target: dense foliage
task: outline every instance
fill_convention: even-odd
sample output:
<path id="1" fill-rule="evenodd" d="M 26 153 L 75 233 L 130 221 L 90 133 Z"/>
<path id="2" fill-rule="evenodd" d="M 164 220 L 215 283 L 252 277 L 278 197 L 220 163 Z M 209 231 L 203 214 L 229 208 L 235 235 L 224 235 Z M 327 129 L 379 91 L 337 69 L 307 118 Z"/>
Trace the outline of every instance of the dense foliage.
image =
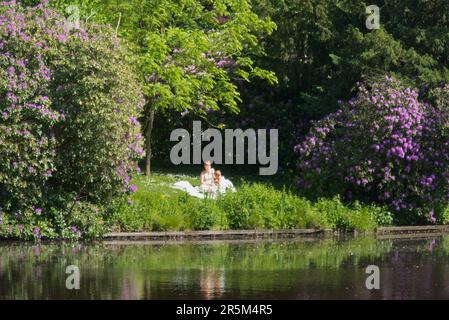
<path id="1" fill-rule="evenodd" d="M 156 114 L 163 114 L 167 111 L 176 110 L 178 119 L 180 113 L 186 114 L 190 112 L 206 120 L 210 112 L 223 110 L 233 113 L 238 112 L 238 104 L 241 100 L 237 84 L 247 82 L 254 78 L 263 78 L 274 84 L 276 79 L 273 73 L 258 67 L 253 60 L 253 56 L 264 55 L 264 48 L 257 43 L 265 35 L 272 32 L 275 26 L 269 19 L 261 19 L 252 11 L 249 0 L 169 0 L 157 1 L 135 0 L 129 1 L 95 0 L 58 0 L 51 3 L 62 11 L 81 18 L 81 24 L 87 19 L 113 26 L 118 34 L 130 42 L 137 60 L 140 79 L 147 102 L 141 117 L 145 140 L 147 174 L 150 170 L 153 145 L 166 144 L 167 137 L 159 135 L 152 139 L 153 123 Z"/>
<path id="2" fill-rule="evenodd" d="M 449 56 L 449 34 L 448 29 L 449 3 L 444 0 L 429 1 L 425 0 L 381 0 L 374 3 L 361 0 L 258 0 L 253 2 L 253 9 L 261 18 L 269 17 L 276 23 L 277 28 L 272 35 L 263 39 L 262 43 L 268 55 L 255 59 L 263 68 L 275 71 L 279 81 L 279 86 L 269 86 L 262 82 L 258 82 L 242 87 L 242 98 L 241 113 L 225 121 L 228 126 L 234 127 L 236 122 L 244 128 L 249 127 L 262 128 L 266 126 L 279 129 L 281 138 L 280 153 L 280 165 L 289 176 L 294 168 L 294 156 L 292 140 L 298 141 L 308 132 L 310 120 L 317 120 L 338 109 L 338 100 L 347 100 L 356 94 L 358 81 L 369 80 L 380 75 L 391 74 L 410 86 L 420 88 L 426 84 L 449 83 L 447 60 Z M 376 4 L 380 9 L 380 30 L 368 30 L 365 24 L 367 19 L 366 6 Z"/>
<path id="3" fill-rule="evenodd" d="M 142 101 L 139 85 L 132 70 L 127 63 L 127 54 L 111 29 L 92 25 L 86 29 L 72 28 L 63 17 L 43 4 L 29 8 L 24 8 L 13 1 L 0 3 L 0 203 L 1 231 L 4 236 L 30 237 L 53 236 L 71 237 L 95 235 L 101 226 L 103 215 L 120 194 L 129 193 L 130 173 L 136 169 L 136 159 L 141 153 L 139 126 L 137 120 Z"/>
<path id="4" fill-rule="evenodd" d="M 447 86 L 439 87 L 428 94 L 437 102 L 431 104 L 420 101 L 416 90 L 405 86 L 393 78 L 387 77 L 383 80 L 360 85 L 358 95 L 342 106 L 340 110 L 315 123 L 306 139 L 295 148 L 300 155 L 299 172 L 299 184 L 306 191 L 311 192 L 316 196 L 339 194 L 345 195 L 349 199 L 364 199 L 388 204 L 395 212 L 400 213 L 399 218 L 408 223 L 429 220 L 433 222 L 442 221 L 442 215 L 449 197 L 449 157 L 447 153 L 449 142 L 448 130 L 449 110 L 447 106 L 449 94 Z M 416 219 L 417 214 L 425 219 Z"/>
<path id="5" fill-rule="evenodd" d="M 262 19 L 269 18 L 278 25 L 273 34 L 260 38 L 259 45 L 264 47 L 267 54 L 252 56 L 255 63 L 262 68 L 275 71 L 280 84 L 274 86 L 255 79 L 250 83 L 237 83 L 242 99 L 239 114 L 208 113 L 207 120 L 214 125 L 222 124 L 230 128 L 278 128 L 280 136 L 280 170 L 288 176 L 293 176 L 295 159 L 294 146 L 308 132 L 310 120 L 317 120 L 338 109 L 338 100 L 347 100 L 357 93 L 357 82 L 389 73 L 408 85 L 419 88 L 426 84 L 449 82 L 447 63 L 449 39 L 447 29 L 448 4 L 446 0 L 428 1 L 423 0 L 389 1 L 378 1 L 374 3 L 380 7 L 380 30 L 367 30 L 365 23 L 367 19 L 366 8 L 370 3 L 360 0 L 258 0 L 251 2 L 253 11 Z M 154 154 L 160 164 L 167 163 L 170 145 L 165 144 L 171 127 L 188 127 L 195 115 L 180 117 L 180 112 L 175 111 L 162 114 L 157 120 Z"/>
<path id="6" fill-rule="evenodd" d="M 44 229 L 48 234 L 79 235 L 79 230 L 95 235 L 102 221 L 102 213 L 115 205 L 121 194 L 137 187 L 129 185 L 138 155 L 142 153 L 140 129 L 145 140 L 147 174 L 154 156 L 164 164 L 170 163 L 168 139 L 172 130 L 179 127 L 190 129 L 193 120 L 204 119 L 203 126 L 222 128 L 279 128 L 280 168 L 287 185 L 298 176 L 299 190 L 310 198 L 339 196 L 344 201 L 362 201 L 390 206 L 397 223 L 445 222 L 448 217 L 449 174 L 446 152 L 449 140 L 447 131 L 449 88 L 441 83 L 449 83 L 449 26 L 449 3 L 444 0 L 380 0 L 380 28 L 372 31 L 366 27 L 366 2 L 362 0 L 157 0 L 55 0 L 48 4 L 66 17 L 46 8 L 48 1 L 21 0 L 29 9 L 20 8 L 14 1 L 2 2 L 0 16 L 0 139 L 0 195 L 3 229 L 12 234 L 41 235 Z M 284 208 L 286 199 L 293 216 L 308 205 L 294 196 L 256 186 L 243 187 L 242 195 L 229 196 L 245 210 L 239 210 L 229 202 L 174 201 L 177 209 L 164 200 L 157 203 L 149 195 L 148 204 L 125 208 L 122 217 L 133 217 L 138 225 L 146 217 L 152 221 L 155 210 L 176 210 L 161 221 L 185 219 L 182 228 L 204 229 L 216 226 L 218 216 L 226 212 L 225 228 L 294 227 L 277 216 L 272 219 L 273 203 Z M 333 220 L 340 230 L 354 224 L 339 221 L 357 211 L 344 211 Z M 320 200 L 329 211 L 339 211 L 340 200 Z M 156 222 L 152 228 L 142 224 L 143 229 L 165 229 Z M 270 203 L 262 205 L 250 192 Z M 181 209 L 190 214 L 186 219 Z"/>

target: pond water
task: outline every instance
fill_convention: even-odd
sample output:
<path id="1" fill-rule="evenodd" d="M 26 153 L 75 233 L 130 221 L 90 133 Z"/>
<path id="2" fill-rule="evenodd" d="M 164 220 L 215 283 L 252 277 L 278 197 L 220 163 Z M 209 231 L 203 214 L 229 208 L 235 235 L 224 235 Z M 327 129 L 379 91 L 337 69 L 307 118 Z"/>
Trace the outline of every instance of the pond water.
<path id="1" fill-rule="evenodd" d="M 449 299 L 449 236 L 437 236 L 429 238 L 384 240 L 367 237 L 347 239 L 306 239 L 295 241 L 211 243 L 153 244 L 146 243 L 134 244 L 103 243 L 99 244 L 46 244 L 0 243 L 0 299 L 223 299 Z M 368 276 L 365 269 L 369 265 L 377 265 L 380 270 L 380 290 L 367 290 L 365 283 Z M 66 289 L 66 268 L 71 265 L 78 266 L 80 273 L 80 290 L 70 290 Z"/>

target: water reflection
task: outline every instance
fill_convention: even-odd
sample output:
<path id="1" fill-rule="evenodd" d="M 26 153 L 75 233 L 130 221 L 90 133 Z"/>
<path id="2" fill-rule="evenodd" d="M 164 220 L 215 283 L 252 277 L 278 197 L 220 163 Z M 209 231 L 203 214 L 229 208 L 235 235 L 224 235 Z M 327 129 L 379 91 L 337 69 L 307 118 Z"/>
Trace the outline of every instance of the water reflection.
<path id="1" fill-rule="evenodd" d="M 380 240 L 370 237 L 351 239 L 310 239 L 298 241 L 240 243 L 186 244 L 135 244 L 131 245 L 117 244 L 49 244 L 35 245 L 15 243 L 0 243 L 0 299 L 219 299 L 404 299 L 449 298 L 449 237 L 435 236 L 430 238 Z M 365 288 L 365 267 L 371 264 L 379 265 L 381 277 L 381 289 L 370 291 Z M 80 290 L 69 291 L 65 286 L 66 276 L 65 270 L 68 265 L 77 265 L 81 271 Z"/>
<path id="2" fill-rule="evenodd" d="M 224 270 L 211 270 L 203 269 L 200 273 L 200 284 L 202 299 L 206 300 L 210 300 L 216 298 L 220 298 L 224 292 L 225 286 L 225 275 Z"/>

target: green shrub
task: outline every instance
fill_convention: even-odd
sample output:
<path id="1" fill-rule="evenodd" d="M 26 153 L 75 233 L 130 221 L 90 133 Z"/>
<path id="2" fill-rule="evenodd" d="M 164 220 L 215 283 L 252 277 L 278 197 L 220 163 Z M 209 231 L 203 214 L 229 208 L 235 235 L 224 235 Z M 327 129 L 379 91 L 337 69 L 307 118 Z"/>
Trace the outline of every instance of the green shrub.
<path id="1" fill-rule="evenodd" d="M 449 224 L 449 206 L 446 206 L 442 211 L 442 220 L 441 222 L 445 224 Z"/>
<path id="2" fill-rule="evenodd" d="M 210 230 L 214 228 L 220 220 L 220 211 L 215 200 L 207 199 L 202 201 L 191 201 L 195 202 L 190 205 L 186 203 L 186 205 L 182 207 L 185 211 L 186 216 L 190 221 L 191 225 L 191 229 L 196 230 Z"/>
<path id="3" fill-rule="evenodd" d="M 23 225 L 32 229 L 37 237 L 49 237 L 60 236 L 70 238 L 79 234 L 94 235 L 100 234 L 102 217 L 112 210 L 117 198 L 129 191 L 130 174 L 137 168 L 136 161 L 142 152 L 137 116 L 142 105 L 142 97 L 138 82 L 127 58 L 127 52 L 115 36 L 111 28 L 91 25 L 85 30 L 68 28 L 64 19 L 56 12 L 41 6 L 34 8 L 24 8 L 12 1 L 0 4 L 0 75 L 0 203 L 5 220 L 12 226 Z"/>
<path id="4" fill-rule="evenodd" d="M 343 204 L 338 196 L 337 196 L 332 199 L 319 199 L 314 207 L 320 214 L 324 216 L 327 227 L 334 230 L 347 231 L 352 231 L 356 230 L 361 231 L 372 231 L 379 225 L 389 225 L 392 221 L 392 215 L 384 208 L 374 206 L 362 205 L 356 202 L 352 207 L 352 208 Z"/>
<path id="5" fill-rule="evenodd" d="M 280 191 L 263 184 L 245 184 L 239 187 L 238 192 L 234 193 L 228 194 L 220 200 L 219 205 L 226 215 L 230 229 L 250 229 L 254 228 L 273 229 L 312 228 L 318 227 L 323 224 L 323 219 L 313 208 L 309 201 L 297 196 L 286 190 Z"/>
<path id="6" fill-rule="evenodd" d="M 381 226 L 389 226 L 393 224 L 393 215 L 386 207 L 382 207 L 375 205 L 363 205 L 359 202 L 355 202 L 354 205 L 354 211 L 361 212 L 363 212 L 363 215 L 370 216 L 371 216 L 376 225 Z"/>
<path id="7" fill-rule="evenodd" d="M 389 76 L 381 79 L 373 80 L 358 85 L 358 93 L 338 110 L 314 124 L 306 137 L 295 148 L 299 155 L 298 171 L 298 183 L 301 192 L 312 197 L 325 197 L 339 195 L 350 201 L 359 200 L 373 202 L 388 206 L 398 224 L 436 223 L 441 217 L 440 209 L 449 203 L 449 170 L 449 158 L 445 157 L 449 143 L 448 124 L 449 114 L 447 106 L 449 95 L 449 84 L 427 90 L 421 90 L 421 97 L 419 91 Z M 422 95 L 425 93 L 430 97 L 430 101 Z"/>

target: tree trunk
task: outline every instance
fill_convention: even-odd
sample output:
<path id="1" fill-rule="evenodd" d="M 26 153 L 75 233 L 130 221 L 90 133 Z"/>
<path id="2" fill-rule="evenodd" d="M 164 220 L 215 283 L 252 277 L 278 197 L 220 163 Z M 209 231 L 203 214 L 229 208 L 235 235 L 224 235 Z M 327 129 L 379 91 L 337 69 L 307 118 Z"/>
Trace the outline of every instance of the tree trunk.
<path id="1" fill-rule="evenodd" d="M 151 142 L 153 127 L 155 115 L 155 108 L 150 107 L 149 110 L 147 118 L 147 123 L 146 123 L 144 135 L 145 135 L 145 145 L 146 161 L 145 172 L 147 176 L 151 176 L 151 159 L 152 155 Z"/>

